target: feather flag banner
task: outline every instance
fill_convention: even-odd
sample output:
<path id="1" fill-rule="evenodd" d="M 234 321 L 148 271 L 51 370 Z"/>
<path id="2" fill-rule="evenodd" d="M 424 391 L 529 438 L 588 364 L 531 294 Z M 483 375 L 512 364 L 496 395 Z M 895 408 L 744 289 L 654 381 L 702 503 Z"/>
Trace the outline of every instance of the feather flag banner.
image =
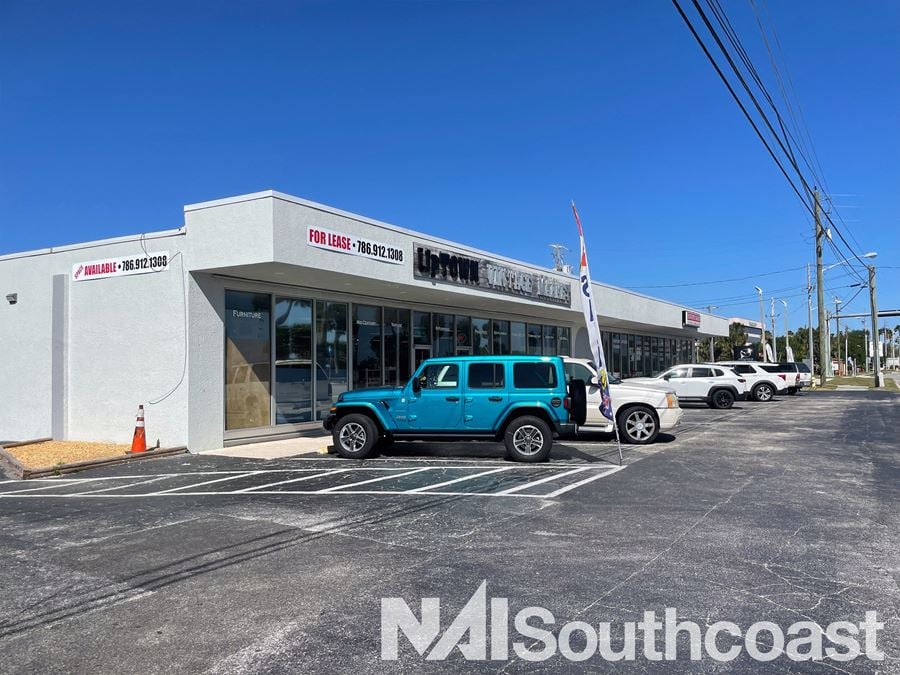
<path id="1" fill-rule="evenodd" d="M 590 273 L 583 230 L 580 218 L 574 202 L 572 202 L 572 209 L 578 227 L 580 242 L 580 267 L 579 274 L 580 294 L 585 321 L 594 362 L 598 375 L 601 396 L 600 411 L 610 421 L 614 421 L 614 416 L 610 394 L 608 377 L 605 357 L 595 310 Z"/>

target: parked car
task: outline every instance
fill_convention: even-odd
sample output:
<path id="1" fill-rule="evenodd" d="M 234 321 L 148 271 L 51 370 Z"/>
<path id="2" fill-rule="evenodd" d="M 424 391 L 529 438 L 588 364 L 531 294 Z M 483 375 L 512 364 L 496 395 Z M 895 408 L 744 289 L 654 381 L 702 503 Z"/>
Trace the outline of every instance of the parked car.
<path id="1" fill-rule="evenodd" d="M 655 384 L 642 384 L 631 381 L 625 382 L 609 374 L 610 397 L 614 406 L 620 438 L 629 444 L 649 444 L 654 442 L 661 431 L 670 431 L 680 424 L 683 414 L 675 392 L 670 386 Z M 596 371 L 591 360 L 563 357 L 567 381 L 579 379 L 587 383 L 586 422 L 578 428 L 607 432 L 615 431 L 612 422 L 600 412 L 601 392 Z"/>
<path id="2" fill-rule="evenodd" d="M 801 362 L 785 362 L 777 364 L 766 364 L 769 365 L 777 365 L 779 378 L 782 373 L 786 375 L 786 392 L 790 395 L 794 395 L 804 387 L 810 387 L 812 384 L 812 376 L 808 364 Z M 791 382 L 791 374 L 794 373 L 799 376 L 795 381 Z"/>
<path id="3" fill-rule="evenodd" d="M 784 379 L 764 368 L 765 364 L 760 362 L 744 361 L 723 361 L 716 364 L 726 366 L 733 370 L 740 376 L 746 379 L 746 385 L 749 399 L 760 402 L 767 402 L 772 400 L 776 394 L 783 393 L 788 385 Z"/>
<path id="4" fill-rule="evenodd" d="M 575 380 L 567 384 L 562 357 L 556 356 L 463 356 L 427 359 L 420 364 L 410 381 L 401 387 L 376 387 L 341 393 L 324 421 L 324 429 L 332 431 L 335 450 L 342 458 L 363 459 L 373 455 L 379 442 L 389 442 L 395 439 L 418 440 L 438 440 L 479 439 L 505 442 L 508 459 L 526 462 L 545 461 L 549 455 L 555 435 L 571 433 L 586 420 L 586 393 L 583 381 Z"/>
<path id="5" fill-rule="evenodd" d="M 704 402 L 711 407 L 721 409 L 731 408 L 735 400 L 742 399 L 746 392 L 746 379 L 737 375 L 734 371 L 727 367 L 703 364 L 685 364 L 672 367 L 654 377 L 629 378 L 626 383 L 657 384 L 666 384 L 675 391 L 680 401 Z"/>
<path id="6" fill-rule="evenodd" d="M 796 394 L 801 385 L 801 375 L 795 363 L 766 363 L 761 365 L 762 368 L 785 383 L 785 390 L 792 389 L 794 391 L 788 391 L 789 394 Z"/>

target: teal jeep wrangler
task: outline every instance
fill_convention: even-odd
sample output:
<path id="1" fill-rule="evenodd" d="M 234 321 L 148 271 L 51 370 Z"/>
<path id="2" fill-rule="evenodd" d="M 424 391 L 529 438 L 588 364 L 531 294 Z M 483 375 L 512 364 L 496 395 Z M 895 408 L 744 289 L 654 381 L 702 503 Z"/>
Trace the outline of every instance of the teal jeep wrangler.
<path id="1" fill-rule="evenodd" d="M 576 379 L 567 385 L 562 358 L 554 356 L 461 356 L 429 359 L 422 363 L 406 386 L 359 389 L 341 394 L 324 422 L 325 429 L 332 431 L 335 451 L 343 458 L 362 459 L 371 456 L 379 445 L 398 440 L 441 440 L 480 439 L 505 442 L 508 459 L 526 462 L 546 461 L 552 447 L 553 435 L 574 432 L 576 425 L 585 422 L 586 403 L 584 382 Z"/>

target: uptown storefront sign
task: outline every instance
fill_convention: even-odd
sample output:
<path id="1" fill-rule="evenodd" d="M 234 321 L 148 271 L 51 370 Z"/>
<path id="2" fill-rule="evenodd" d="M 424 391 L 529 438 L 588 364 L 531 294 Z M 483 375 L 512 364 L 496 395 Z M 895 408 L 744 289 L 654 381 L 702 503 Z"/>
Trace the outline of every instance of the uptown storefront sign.
<path id="1" fill-rule="evenodd" d="M 440 250 L 423 245 L 414 244 L 414 277 L 420 279 L 437 280 L 519 296 L 568 307 L 571 303 L 571 285 L 549 276 L 525 271 L 489 260 Z"/>
<path id="2" fill-rule="evenodd" d="M 391 264 L 404 264 L 404 253 L 402 249 L 391 246 L 369 239 L 316 227 L 308 227 L 307 244 L 317 248 L 346 254 L 359 256 Z"/>

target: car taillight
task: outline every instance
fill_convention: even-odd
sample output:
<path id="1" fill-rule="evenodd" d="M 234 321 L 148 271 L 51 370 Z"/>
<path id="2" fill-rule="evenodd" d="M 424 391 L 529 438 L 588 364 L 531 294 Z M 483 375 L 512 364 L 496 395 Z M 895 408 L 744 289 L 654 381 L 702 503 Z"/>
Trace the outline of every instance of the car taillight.
<path id="1" fill-rule="evenodd" d="M 779 376 L 782 380 L 786 381 L 786 375 L 784 374 L 779 374 Z"/>
<path id="2" fill-rule="evenodd" d="M 570 410 L 571 408 L 571 398 L 568 396 L 566 396 L 563 401 L 563 405 L 565 410 Z"/>
<path id="3" fill-rule="evenodd" d="M 746 383 L 746 379 L 744 378 L 739 378 L 741 377 L 737 378 L 739 383 Z"/>

